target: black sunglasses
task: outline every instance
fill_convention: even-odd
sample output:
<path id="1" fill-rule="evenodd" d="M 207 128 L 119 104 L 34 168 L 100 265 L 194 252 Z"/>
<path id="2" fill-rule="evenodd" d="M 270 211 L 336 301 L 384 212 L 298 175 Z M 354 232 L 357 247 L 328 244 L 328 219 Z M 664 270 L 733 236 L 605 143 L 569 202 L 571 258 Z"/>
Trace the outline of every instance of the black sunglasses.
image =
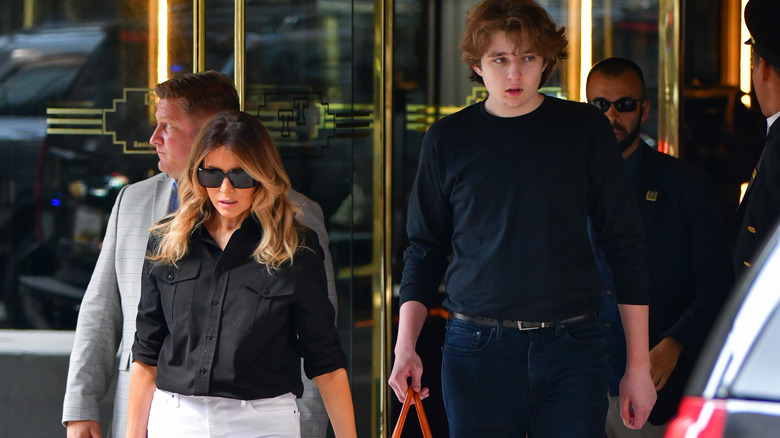
<path id="1" fill-rule="evenodd" d="M 600 109 L 601 111 L 606 112 L 609 110 L 610 106 L 614 104 L 617 111 L 620 112 L 631 112 L 636 110 L 638 103 L 645 99 L 636 99 L 629 97 L 622 97 L 615 101 L 610 101 L 602 97 L 600 97 L 588 102 L 592 105 Z"/>
<path id="2" fill-rule="evenodd" d="M 232 186 L 237 189 L 246 189 L 254 187 L 260 183 L 251 177 L 247 172 L 242 169 L 232 169 L 225 173 L 218 169 L 210 169 L 198 168 L 197 173 L 198 181 L 203 187 L 210 188 L 218 188 L 222 185 L 224 178 L 227 178 Z"/>

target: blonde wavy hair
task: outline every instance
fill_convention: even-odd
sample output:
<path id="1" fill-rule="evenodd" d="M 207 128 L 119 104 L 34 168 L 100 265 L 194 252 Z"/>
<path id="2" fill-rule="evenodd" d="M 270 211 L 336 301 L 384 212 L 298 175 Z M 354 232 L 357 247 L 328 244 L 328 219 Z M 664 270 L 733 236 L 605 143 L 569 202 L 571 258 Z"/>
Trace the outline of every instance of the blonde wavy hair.
<path id="1" fill-rule="evenodd" d="M 279 269 L 286 261 L 292 262 L 294 254 L 300 245 L 297 229 L 299 225 L 295 218 L 297 209 L 288 199 L 286 194 L 290 188 L 290 180 L 283 167 L 278 151 L 269 131 L 258 118 L 240 111 L 224 111 L 216 114 L 204 125 L 197 137 L 188 159 L 186 170 L 178 182 L 179 210 L 164 217 L 149 229 L 159 240 L 159 244 L 147 257 L 152 261 L 175 265 L 188 253 L 190 235 L 199 226 L 219 214 L 214 207 L 205 188 L 198 183 L 197 169 L 202 166 L 206 156 L 224 146 L 235 156 L 242 169 L 258 182 L 253 195 L 250 213 L 260 224 L 263 232 L 262 237 L 253 253 L 254 260 L 265 265 L 269 272 Z"/>

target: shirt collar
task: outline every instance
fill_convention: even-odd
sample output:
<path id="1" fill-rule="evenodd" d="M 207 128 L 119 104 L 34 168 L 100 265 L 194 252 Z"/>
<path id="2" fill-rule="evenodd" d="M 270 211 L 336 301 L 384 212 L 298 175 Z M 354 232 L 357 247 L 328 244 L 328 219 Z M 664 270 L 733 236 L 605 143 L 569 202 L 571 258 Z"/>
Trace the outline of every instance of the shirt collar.
<path id="1" fill-rule="evenodd" d="M 772 126 L 779 117 L 780 119 L 780 112 L 779 112 L 767 118 L 767 136 Z"/>
<path id="2" fill-rule="evenodd" d="M 228 268 L 239 265 L 246 262 L 247 258 L 251 258 L 254 251 L 262 236 L 262 228 L 259 222 L 251 213 L 242 223 L 239 229 L 234 232 L 228 244 L 220 257 L 220 265 L 224 266 Z M 204 243 L 217 247 L 212 237 L 208 232 L 202 223 L 193 233 Z"/>

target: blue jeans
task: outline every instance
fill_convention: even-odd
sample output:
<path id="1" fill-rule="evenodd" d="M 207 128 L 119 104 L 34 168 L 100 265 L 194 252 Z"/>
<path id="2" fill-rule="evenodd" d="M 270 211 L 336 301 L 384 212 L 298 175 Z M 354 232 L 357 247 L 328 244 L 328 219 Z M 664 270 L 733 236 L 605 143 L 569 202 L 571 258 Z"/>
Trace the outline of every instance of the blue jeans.
<path id="1" fill-rule="evenodd" d="M 604 334 L 600 321 L 593 319 L 562 326 L 527 331 L 505 328 L 490 327 L 453 320 L 448 322 L 443 351 L 442 374 L 442 385 L 451 438 L 514 437 L 575 438 L 604 437 L 607 408 L 607 370 L 604 349 Z"/>

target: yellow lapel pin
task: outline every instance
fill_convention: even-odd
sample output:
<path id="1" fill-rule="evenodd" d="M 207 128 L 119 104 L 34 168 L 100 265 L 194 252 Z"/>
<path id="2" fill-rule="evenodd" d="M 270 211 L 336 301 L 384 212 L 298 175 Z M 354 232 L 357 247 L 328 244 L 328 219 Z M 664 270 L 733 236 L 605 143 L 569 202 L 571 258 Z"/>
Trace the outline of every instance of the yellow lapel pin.
<path id="1" fill-rule="evenodd" d="M 646 194 L 646 195 L 645 199 L 649 201 L 655 202 L 657 199 L 658 195 L 657 191 L 648 190 Z"/>

